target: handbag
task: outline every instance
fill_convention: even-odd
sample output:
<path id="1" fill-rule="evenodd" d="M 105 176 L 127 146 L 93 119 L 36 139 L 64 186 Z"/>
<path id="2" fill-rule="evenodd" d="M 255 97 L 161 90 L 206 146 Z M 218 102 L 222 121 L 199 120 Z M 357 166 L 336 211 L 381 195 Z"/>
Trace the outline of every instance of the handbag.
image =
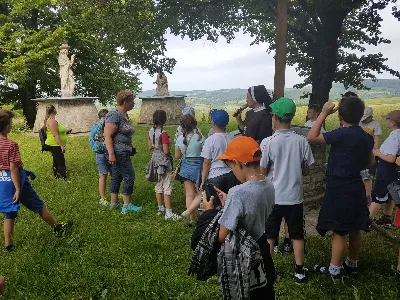
<path id="1" fill-rule="evenodd" d="M 194 135 L 194 132 L 193 134 L 189 140 L 189 141 L 186 147 L 185 152 L 183 156 L 179 161 L 175 169 L 173 170 L 171 174 L 172 180 L 175 180 L 180 171 L 180 168 L 183 160 L 186 155 L 188 147 L 189 147 L 190 142 Z"/>

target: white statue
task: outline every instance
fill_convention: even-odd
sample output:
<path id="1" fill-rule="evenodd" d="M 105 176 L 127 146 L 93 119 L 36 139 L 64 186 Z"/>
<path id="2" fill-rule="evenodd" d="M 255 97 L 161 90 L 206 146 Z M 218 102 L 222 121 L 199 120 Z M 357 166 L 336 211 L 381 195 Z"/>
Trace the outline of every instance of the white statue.
<path id="1" fill-rule="evenodd" d="M 70 47 L 66 44 L 62 44 L 60 47 L 60 51 L 58 60 L 60 68 L 61 90 L 61 97 L 70 97 L 73 95 L 75 87 L 75 80 L 72 69 L 72 64 L 73 66 L 74 62 L 75 55 L 72 55 L 70 60 L 68 54 L 68 50 Z"/>
<path id="2" fill-rule="evenodd" d="M 169 96 L 168 87 L 168 81 L 166 75 L 163 73 L 159 73 L 157 76 L 157 80 L 153 83 L 157 84 L 156 93 L 155 97 L 156 96 Z"/>

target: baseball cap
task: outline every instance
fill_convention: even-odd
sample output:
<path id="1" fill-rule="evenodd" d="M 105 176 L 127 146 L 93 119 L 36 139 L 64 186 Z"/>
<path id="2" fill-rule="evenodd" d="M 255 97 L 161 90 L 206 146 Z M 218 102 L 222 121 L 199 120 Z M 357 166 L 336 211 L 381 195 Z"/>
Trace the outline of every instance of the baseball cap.
<path id="1" fill-rule="evenodd" d="M 364 112 L 363 117 L 362 115 L 361 122 L 362 122 L 368 118 L 369 117 L 373 116 L 373 109 L 370 107 L 366 106 Z"/>
<path id="2" fill-rule="evenodd" d="M 292 119 L 294 116 L 296 112 L 296 106 L 292 99 L 290 99 L 285 97 L 281 97 L 270 105 L 271 109 L 272 109 L 272 113 L 283 119 Z M 287 115 L 290 114 L 290 116 Z"/>
<path id="3" fill-rule="evenodd" d="M 226 127 L 226 126 L 229 122 L 229 117 L 228 113 L 224 110 L 211 110 L 210 114 L 211 118 L 215 124 L 216 126 L 221 127 Z"/>
<path id="4" fill-rule="evenodd" d="M 400 110 L 395 110 L 390 112 L 386 115 L 382 115 L 383 118 L 388 119 L 389 119 L 395 122 L 397 126 L 400 126 Z"/>
<path id="5" fill-rule="evenodd" d="M 261 150 L 259 145 L 253 138 L 244 136 L 239 136 L 241 137 L 234 138 L 228 145 L 224 154 L 221 155 L 216 159 L 221 160 L 232 160 L 244 163 L 248 162 L 252 162 L 259 161 L 262 157 L 253 157 L 256 152 Z"/>

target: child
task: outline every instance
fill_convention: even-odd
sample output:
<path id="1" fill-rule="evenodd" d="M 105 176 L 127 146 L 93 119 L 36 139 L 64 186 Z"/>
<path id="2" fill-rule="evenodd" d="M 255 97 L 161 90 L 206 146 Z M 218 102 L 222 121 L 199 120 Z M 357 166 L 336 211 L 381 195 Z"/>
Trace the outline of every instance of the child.
<path id="1" fill-rule="evenodd" d="M 307 270 L 304 266 L 304 235 L 303 196 L 302 169 L 314 163 L 314 158 L 310 147 L 306 139 L 290 129 L 292 120 L 295 115 L 296 109 L 295 103 L 289 98 L 282 97 L 270 105 L 273 115 L 272 122 L 275 133 L 270 137 L 263 140 L 261 145 L 262 151 L 261 170 L 273 183 L 275 190 L 275 204 L 267 223 L 266 230 L 268 241 L 271 246 L 271 256 L 274 251 L 273 247 L 274 241 L 278 238 L 281 224 L 283 217 L 287 225 L 290 238 L 293 242 L 293 247 L 296 264 L 294 275 L 295 284 L 304 284 L 307 280 Z"/>
<path id="2" fill-rule="evenodd" d="M 165 212 L 165 220 L 178 220 L 181 218 L 172 212 L 171 197 L 173 190 L 173 180 L 171 175 L 172 171 L 172 158 L 170 152 L 170 140 L 167 132 L 162 129 L 167 119 L 165 110 L 156 110 L 153 115 L 153 128 L 150 129 L 148 137 L 148 144 L 149 150 L 153 150 L 152 158 L 149 164 L 152 164 L 157 175 L 157 183 L 155 187 L 155 190 L 158 207 L 158 214 L 160 215 Z M 163 205 L 163 199 L 165 204 L 165 209 Z"/>
<path id="3" fill-rule="evenodd" d="M 186 106 L 182 108 L 182 116 L 187 115 L 192 115 L 195 119 L 195 111 L 193 107 L 189 106 Z M 175 144 L 178 138 L 178 137 L 183 135 L 183 131 L 181 126 L 178 126 L 178 127 L 175 134 L 174 138 L 174 142 Z M 197 128 L 198 131 L 201 135 L 201 130 Z"/>
<path id="4" fill-rule="evenodd" d="M 335 279 L 339 278 L 342 269 L 350 275 L 358 275 L 358 263 L 362 241 L 361 230 L 367 231 L 369 227 L 368 209 L 365 200 L 365 189 L 360 174 L 361 170 L 372 167 L 375 161 L 372 151 L 373 147 L 373 138 L 358 125 L 363 115 L 365 106 L 362 100 L 356 97 L 343 97 L 336 109 L 334 103 L 326 102 L 321 113 L 308 135 L 308 141 L 317 144 L 327 144 L 331 145 L 327 168 L 327 173 L 325 197 L 318 218 L 317 230 L 322 237 L 329 231 L 333 231 L 332 236 L 332 253 L 330 267 L 317 265 L 313 268 L 320 273 L 330 274 Z M 327 117 L 337 111 L 342 127 L 320 135 L 320 128 Z M 347 249 L 347 242 L 349 242 L 349 254 L 344 263 L 343 259 Z"/>
<path id="5" fill-rule="evenodd" d="M 229 122 L 229 116 L 227 112 L 223 110 L 212 110 L 210 114 L 211 118 L 212 127 L 214 134 L 205 140 L 202 150 L 201 155 L 204 159 L 203 164 L 201 185 L 200 186 L 200 191 L 205 184 L 212 184 L 225 193 L 228 193 L 229 189 L 238 183 L 231 169 L 226 166 L 223 162 L 216 159 L 225 152 L 227 146 L 233 138 L 232 134 L 226 133 L 226 127 Z M 192 222 L 190 216 L 200 205 L 201 199 L 201 195 L 198 195 L 194 200 L 188 209 L 183 212 L 182 215 L 184 222 L 189 226 Z"/>
<path id="6" fill-rule="evenodd" d="M 380 137 L 382 134 L 381 124 L 373 119 L 373 109 L 370 107 L 365 107 L 363 116 L 359 125 L 368 133 L 372 135 L 374 139 L 374 149 L 379 149 L 380 145 Z M 361 174 L 364 184 L 366 190 L 367 202 L 369 204 L 373 201 L 371 196 L 372 190 L 372 176 L 375 172 L 375 168 L 372 169 L 367 169 L 362 171 Z"/>
<path id="7" fill-rule="evenodd" d="M 57 223 L 43 202 L 36 193 L 29 181 L 28 175 L 35 179 L 34 173 L 23 170 L 23 163 L 20 156 L 18 144 L 6 137 L 11 132 L 14 113 L 8 110 L 0 110 L 0 170 L 2 174 L 2 178 L 0 188 L 1 197 L 0 198 L 0 208 L 11 207 L 10 203 L 16 204 L 19 202 L 35 213 L 39 213 L 42 219 L 53 228 L 54 232 L 57 236 L 62 236 L 72 225 L 72 220 L 65 224 Z M 14 225 L 18 210 L 12 209 L 2 209 L 0 211 L 5 213 L 4 229 L 5 245 L 5 250 L 9 252 L 14 249 L 13 243 Z M 13 182 L 12 191 L 9 187 L 9 182 Z"/>
<path id="8" fill-rule="evenodd" d="M 227 194 L 216 188 L 216 190 L 223 206 L 223 212 L 219 220 L 220 227 L 219 228 L 218 240 L 220 244 L 224 244 L 227 236 L 232 232 L 240 228 L 244 229 L 258 244 L 260 248 L 263 261 L 263 268 L 256 267 L 256 270 L 252 269 L 250 275 L 250 299 L 275 299 L 273 283 L 275 274 L 274 265 L 268 247 L 268 243 L 264 234 L 266 222 L 273 208 L 274 202 L 274 188 L 272 183 L 260 171 L 261 149 L 255 140 L 249 137 L 237 137 L 230 142 L 224 154 L 218 157 L 218 160 L 222 160 L 233 172 L 236 177 L 242 184 L 232 187 Z M 204 199 L 204 208 L 207 210 L 213 208 L 214 197 L 209 200 Z M 248 274 L 241 274 L 240 277 L 248 276 Z M 224 296 L 227 291 L 223 291 Z"/>
<path id="9" fill-rule="evenodd" d="M 319 106 L 315 105 L 309 105 L 307 112 L 307 117 L 308 121 L 306 122 L 304 126 L 308 128 L 311 128 L 321 112 L 321 110 Z M 323 128 L 322 127 L 321 132 L 325 132 L 325 129 Z"/>
<path id="10" fill-rule="evenodd" d="M 89 141 L 93 151 L 96 153 L 96 163 L 99 173 L 99 189 L 100 199 L 99 201 L 100 205 L 109 206 L 109 202 L 107 201 L 105 196 L 107 177 L 110 172 L 111 168 L 107 155 L 105 153 L 105 146 L 103 133 L 104 129 L 104 125 L 105 117 L 109 111 L 106 109 L 101 109 L 98 113 L 99 121 L 92 126 L 90 133 L 90 137 Z"/>
<path id="11" fill-rule="evenodd" d="M 391 132 L 388 138 L 383 143 L 379 150 L 375 149 L 373 150 L 374 154 L 379 160 L 377 167 L 377 174 L 375 184 L 375 192 L 376 196 L 370 206 L 369 212 L 371 217 L 374 217 L 378 212 L 382 204 L 385 204 L 383 215 L 380 219 L 375 222 L 379 225 L 391 226 L 393 221 L 391 216 L 394 208 L 394 203 L 388 192 L 387 185 L 393 182 L 397 179 L 396 164 L 395 165 L 396 158 L 400 153 L 400 110 L 395 110 L 384 116 L 383 116 L 386 120 L 386 126 Z"/>

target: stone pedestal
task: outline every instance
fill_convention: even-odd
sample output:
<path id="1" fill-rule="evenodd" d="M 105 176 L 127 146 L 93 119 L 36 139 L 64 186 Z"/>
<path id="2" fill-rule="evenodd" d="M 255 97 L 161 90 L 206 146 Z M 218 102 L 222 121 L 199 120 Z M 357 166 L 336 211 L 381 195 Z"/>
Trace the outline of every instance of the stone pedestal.
<path id="1" fill-rule="evenodd" d="M 186 106 L 185 101 L 185 96 L 155 96 L 151 97 L 145 97 L 141 98 L 142 102 L 139 119 L 139 124 L 153 125 L 153 115 L 154 111 L 158 110 L 162 110 L 166 111 L 167 117 L 167 121 L 166 125 L 179 125 L 182 114 L 182 107 Z"/>
<path id="2" fill-rule="evenodd" d="M 45 98 L 31 99 L 37 102 L 37 113 L 33 131 L 38 132 L 43 125 L 46 114 L 46 106 L 51 105 L 55 106 L 57 113 L 56 120 L 68 129 L 72 129 L 72 133 L 88 133 L 93 125 L 98 121 L 98 112 L 94 102 L 97 98 L 95 97 L 66 97 L 62 98 Z"/>

